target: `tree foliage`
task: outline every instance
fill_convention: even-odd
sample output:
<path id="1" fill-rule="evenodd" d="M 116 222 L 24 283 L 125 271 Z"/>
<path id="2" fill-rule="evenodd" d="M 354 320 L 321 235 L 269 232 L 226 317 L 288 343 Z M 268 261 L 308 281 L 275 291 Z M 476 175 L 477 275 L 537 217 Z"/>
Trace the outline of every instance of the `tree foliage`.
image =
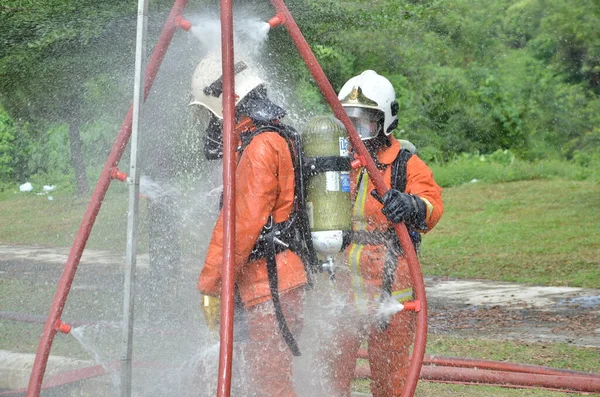
<path id="1" fill-rule="evenodd" d="M 463 152 L 493 153 L 509 149 L 525 160 L 557 156 L 582 161 L 599 149 L 600 135 L 600 0 L 501 0 L 491 1 L 469 0 L 287 0 L 288 5 L 336 91 L 348 78 L 370 68 L 388 77 L 396 89 L 400 107 L 398 135 L 412 140 L 427 160 L 446 161 Z M 129 102 L 130 92 L 123 91 L 132 76 L 136 2 L 76 0 L 5 0 L 0 7 L 0 103 L 7 113 L 0 112 L 0 179 L 18 180 L 34 173 L 69 172 L 69 161 L 55 162 L 52 148 L 63 143 L 68 148 L 68 126 L 78 122 L 86 161 L 90 162 L 99 147 L 104 155 L 112 143 L 114 132 Z M 284 28 L 271 30 L 269 36 L 266 62 L 278 65 L 282 74 L 295 84 L 296 95 L 311 113 L 327 109 Z M 172 5 L 172 1 L 161 0 L 151 3 L 153 16 Z M 265 5 L 255 0 L 252 5 Z"/>

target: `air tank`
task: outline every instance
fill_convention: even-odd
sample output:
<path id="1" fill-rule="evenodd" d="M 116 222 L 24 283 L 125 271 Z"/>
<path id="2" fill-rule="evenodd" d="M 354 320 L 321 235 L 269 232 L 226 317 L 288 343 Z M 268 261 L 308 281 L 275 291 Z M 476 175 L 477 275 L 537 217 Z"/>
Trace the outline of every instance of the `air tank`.
<path id="1" fill-rule="evenodd" d="M 341 251 L 343 239 L 343 231 L 351 230 L 351 208 L 349 147 L 346 131 L 342 123 L 332 116 L 317 116 L 308 122 L 303 131 L 302 137 L 305 162 L 308 175 L 306 205 L 314 249 L 326 257 Z"/>

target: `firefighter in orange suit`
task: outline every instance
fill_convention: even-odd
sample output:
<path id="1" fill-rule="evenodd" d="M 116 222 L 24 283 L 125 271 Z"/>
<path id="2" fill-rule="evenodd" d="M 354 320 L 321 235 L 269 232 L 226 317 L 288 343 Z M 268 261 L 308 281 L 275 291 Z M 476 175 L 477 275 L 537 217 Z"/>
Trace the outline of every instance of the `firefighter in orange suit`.
<path id="1" fill-rule="evenodd" d="M 352 78 L 342 88 L 338 96 L 344 108 L 373 158 L 389 190 L 381 199 L 374 192 L 375 187 L 364 168 L 355 169 L 351 175 L 351 189 L 354 201 L 352 241 L 345 251 L 348 256 L 348 267 L 346 277 L 337 276 L 358 315 L 369 313 L 370 303 L 383 301 L 382 297 L 400 302 L 413 300 L 412 284 L 406 258 L 403 254 L 393 227 L 393 223 L 404 222 L 416 244 L 419 235 L 433 229 L 443 213 L 442 190 L 434 180 L 432 172 L 424 162 L 408 150 L 402 150 L 401 143 L 391 134 L 397 125 L 398 106 L 392 84 L 384 77 L 371 70 L 367 70 L 358 76 Z M 340 327 L 331 349 L 330 362 L 331 387 L 335 396 L 349 396 L 359 346 L 364 341 L 368 341 L 368 355 L 372 377 L 371 390 L 374 397 L 392 397 L 401 395 L 409 367 L 409 348 L 414 340 L 415 312 L 400 311 L 389 318 L 375 321 L 353 321 Z"/>
<path id="2" fill-rule="evenodd" d="M 292 381 L 292 353 L 286 345 L 273 301 L 265 254 L 257 242 L 264 240 L 266 229 L 272 230 L 289 221 L 295 215 L 295 181 L 293 149 L 286 137 L 286 128 L 280 120 L 286 112 L 267 98 L 265 84 L 243 61 L 235 64 L 236 131 L 240 139 L 235 184 L 236 225 L 234 263 L 236 303 L 235 320 L 242 319 L 246 324 L 234 326 L 234 332 L 245 327 L 247 334 L 243 346 L 246 362 L 244 366 L 249 373 L 253 389 L 245 395 L 268 396 L 295 396 Z M 290 334 L 297 336 L 301 329 L 304 288 L 307 278 L 303 262 L 298 254 L 285 247 L 290 241 L 278 244 L 274 255 L 277 272 L 276 288 L 280 307 Z M 201 62 L 194 73 L 192 92 L 195 104 L 210 110 L 212 119 L 205 137 L 205 154 L 212 158 L 222 156 L 221 124 L 222 116 L 222 92 L 221 65 L 218 57 L 209 57 Z M 198 283 L 198 288 L 202 294 L 202 304 L 210 326 L 216 319 L 222 280 L 223 244 L 223 215 L 221 212 L 216 223 Z"/>

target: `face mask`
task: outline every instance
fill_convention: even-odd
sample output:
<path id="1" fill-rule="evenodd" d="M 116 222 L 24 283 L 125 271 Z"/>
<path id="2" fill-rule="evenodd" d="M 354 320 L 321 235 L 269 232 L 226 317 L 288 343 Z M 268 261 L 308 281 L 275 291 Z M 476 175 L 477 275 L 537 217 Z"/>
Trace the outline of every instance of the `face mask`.
<path id="1" fill-rule="evenodd" d="M 383 125 L 383 120 L 384 116 L 382 112 L 376 109 L 359 107 L 344 107 L 345 110 L 362 140 L 366 141 L 377 137 Z"/>
<path id="2" fill-rule="evenodd" d="M 222 125 L 222 121 L 215 116 L 211 115 L 211 119 L 207 128 L 204 135 L 204 153 L 207 160 L 217 160 L 223 158 L 223 142 Z"/>

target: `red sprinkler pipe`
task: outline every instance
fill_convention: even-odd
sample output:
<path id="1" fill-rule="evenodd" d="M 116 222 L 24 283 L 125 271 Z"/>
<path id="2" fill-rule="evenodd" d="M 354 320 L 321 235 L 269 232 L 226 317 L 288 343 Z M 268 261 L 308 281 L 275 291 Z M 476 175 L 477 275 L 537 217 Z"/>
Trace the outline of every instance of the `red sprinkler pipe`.
<path id="1" fill-rule="evenodd" d="M 567 392 L 594 393 L 600 392 L 600 379 L 595 377 L 551 375 L 534 374 L 530 373 L 495 371 L 481 369 L 423 366 L 421 373 L 420 378 L 425 381 L 471 385 L 478 385 L 495 386 L 515 388 L 533 388 Z M 355 378 L 366 379 L 371 377 L 370 367 L 365 366 L 356 367 L 355 374 Z"/>
<path id="2" fill-rule="evenodd" d="M 594 378 L 600 379 L 600 374 L 556 368 L 527 364 L 521 364 L 490 360 L 474 359 L 454 357 L 430 356 L 426 355 L 424 361 L 425 365 L 445 367 L 454 367 L 491 370 L 509 372 L 527 373 L 543 375 L 566 376 Z"/>
<path id="3" fill-rule="evenodd" d="M 52 343 L 57 331 L 54 327 L 55 322 L 60 318 L 82 254 L 112 178 L 111 171 L 118 164 L 126 147 L 131 134 L 133 109 L 130 107 L 104 166 L 87 208 L 72 246 L 64 268 L 43 330 L 31 373 L 26 396 L 35 397 L 39 395 Z M 150 89 L 173 36 L 177 28 L 177 18 L 185 7 L 187 0 L 176 0 L 174 4 L 145 71 L 145 81 L 144 98 L 147 98 Z"/>
<path id="4" fill-rule="evenodd" d="M 579 371 L 528 364 L 520 364 L 508 362 L 491 360 L 463 358 L 456 357 L 424 355 L 423 364 L 429 366 L 452 367 L 468 368 L 493 370 L 498 371 L 515 372 L 547 375 L 568 376 L 576 376 L 600 379 L 600 374 L 588 372 Z M 361 359 L 368 359 L 368 351 L 365 349 L 359 349 L 357 357 Z"/>
<path id="5" fill-rule="evenodd" d="M 290 12 L 282 0 L 271 0 L 278 14 L 284 18 L 284 24 L 327 101 L 330 105 L 335 115 L 346 127 L 350 141 L 358 155 L 364 158 L 365 166 L 380 196 L 384 195 L 387 190 L 383 178 L 338 99 L 336 94 Z M 427 308 L 424 282 L 416 254 L 405 225 L 401 223 L 395 225 L 395 229 L 405 253 L 408 263 L 416 299 L 421 305 L 421 309 L 417 314 L 417 324 L 413 354 L 406 383 L 402 396 L 407 397 L 412 396 L 416 388 L 425 351 L 427 332 Z"/>
<path id="6" fill-rule="evenodd" d="M 223 221 L 224 225 L 223 236 L 223 252 L 221 299 L 220 334 L 220 346 L 217 397 L 229 397 L 231 385 L 233 344 L 234 290 L 234 268 L 235 228 L 235 147 L 236 143 L 234 138 L 235 118 L 234 65 L 232 0 L 221 0 L 221 25 L 223 100 L 223 132 L 224 138 L 223 149 Z"/>

